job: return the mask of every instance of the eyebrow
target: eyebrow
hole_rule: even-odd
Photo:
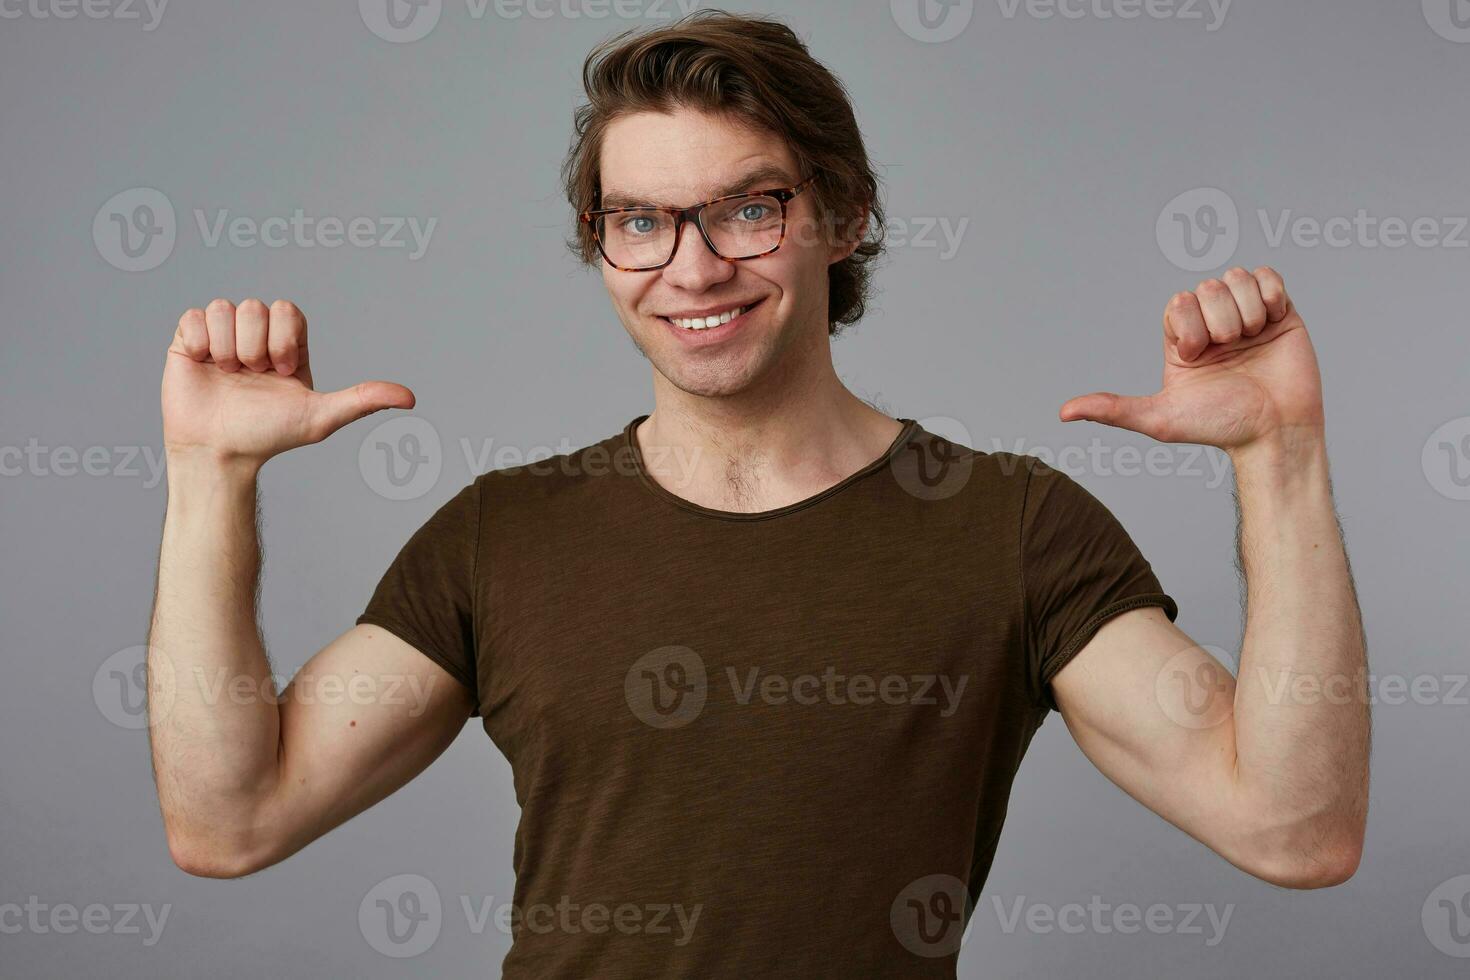
[[[753,190],[792,186],[795,182],[784,168],[768,163],[754,169],[737,179],[716,190],[708,200]],[[672,207],[677,205],[664,204],[640,198],[633,194],[614,191],[603,195],[599,208],[648,207]]]

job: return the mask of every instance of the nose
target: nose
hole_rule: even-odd
[[[733,264],[722,259],[711,250],[693,221],[686,221],[681,228],[672,260],[662,271],[664,280],[671,285],[693,292],[699,292],[730,279],[735,274]]]

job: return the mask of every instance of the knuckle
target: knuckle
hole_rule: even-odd
[[[221,298],[216,298],[209,303],[206,308],[206,313],[223,314],[232,314],[235,308],[233,303],[227,299]]]
[[[299,309],[293,302],[283,299],[276,299],[270,306],[270,311],[273,315],[282,316],[288,316],[299,315]]]
[[[1251,274],[1242,267],[1236,266],[1228,270],[1224,275],[1224,279],[1228,282],[1241,282],[1251,278]]]
[[[267,311],[265,304],[260,300],[256,298],[249,298],[242,301],[237,308],[237,312],[245,314],[252,317],[257,317],[265,315]]]
[[[1201,293],[1218,294],[1227,289],[1226,285],[1219,279],[1208,279],[1202,281],[1197,288],[1197,292]]]

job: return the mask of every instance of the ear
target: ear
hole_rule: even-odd
[[[831,246],[829,253],[829,265],[839,262],[849,257],[863,241],[868,231],[869,217],[869,208],[863,204],[853,220],[844,224],[842,230],[853,229],[851,234],[841,238]]]

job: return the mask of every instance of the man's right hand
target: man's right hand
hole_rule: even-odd
[[[453,741],[475,709],[475,694],[438,663],[384,628],[355,625],[313,656],[280,695],[263,648],[255,607],[260,562],[255,472],[272,455],[323,439],[348,422],[387,407],[412,408],[414,395],[401,385],[377,381],[330,393],[314,392],[308,360],[305,319],[294,304],[216,301],[183,314],[166,358],[162,394],[169,491],[148,649],[150,742],[164,824],[172,857],[186,872],[211,877],[236,877],[276,863],[409,782]],[[244,689],[261,697],[219,696]]]
[[[226,299],[215,299],[204,309],[188,309],[181,317],[167,355],[162,388],[164,443],[170,455],[197,454],[220,460],[245,462],[257,467],[276,454],[322,440],[346,424],[385,408],[413,408],[414,394],[404,386],[384,381],[369,381],[334,392],[315,392],[310,371],[305,317],[294,304],[280,299],[267,308],[261,300],[247,299],[237,307]]]

